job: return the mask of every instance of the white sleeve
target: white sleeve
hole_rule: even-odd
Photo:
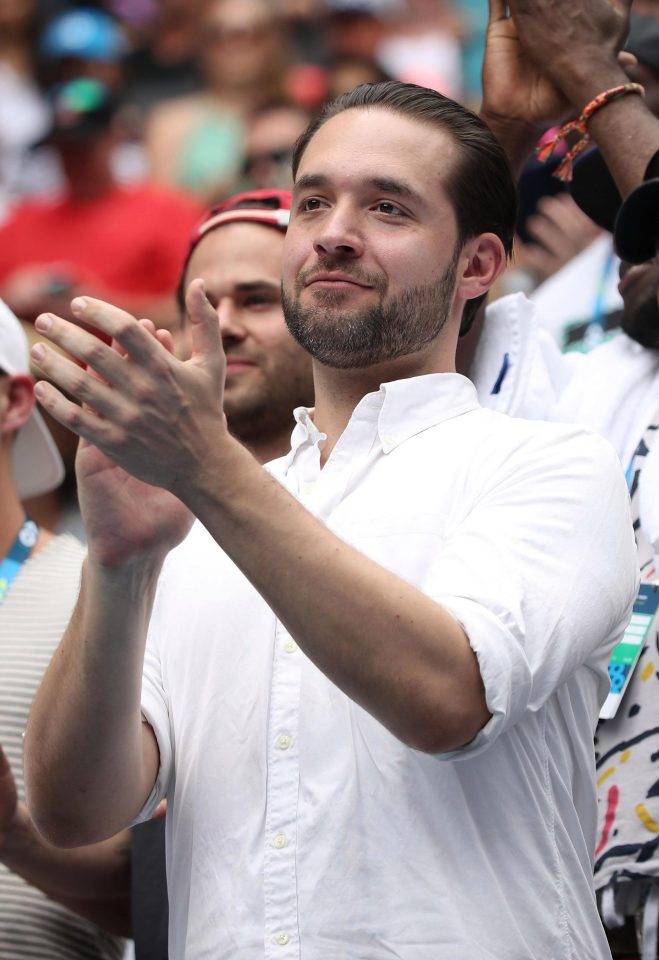
[[[606,668],[610,651],[622,636],[637,591],[638,573],[627,491],[619,462],[608,442],[576,429],[571,443],[566,444],[564,431],[555,444],[531,445],[526,458],[512,457],[509,474],[497,480],[457,527],[432,571],[430,595],[451,612],[463,627],[479,662],[491,719],[470,744],[441,757],[474,756],[530,712],[538,711],[552,694],[584,665],[591,670],[600,699],[607,693]]]

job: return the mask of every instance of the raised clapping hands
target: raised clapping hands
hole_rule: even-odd
[[[630,0],[625,0],[613,7],[608,0],[584,0],[577,5],[567,0],[491,0],[483,72],[483,100],[481,114],[500,141],[507,154],[514,173],[519,174],[541,134],[551,126],[580,113],[592,94],[627,80],[622,68],[635,60],[630,54],[617,52],[627,33]]]
[[[568,97],[573,105],[585,106],[589,95],[578,87],[585,77],[596,77],[602,68],[617,67],[618,54],[628,32],[631,0],[563,0],[509,0],[508,6],[513,17],[519,41],[529,57],[537,64],[549,80]]]
[[[39,382],[35,388],[38,399],[51,415],[82,438],[77,463],[80,502],[92,553],[111,566],[144,552],[165,553],[184,537],[193,519],[182,503],[188,484],[194,484],[208,467],[209,456],[216,465],[222,442],[232,443],[222,409],[225,362],[216,314],[206,299],[202,281],[191,282],[186,300],[191,323],[192,355],[188,361],[179,361],[170,353],[167,334],[109,304],[85,297],[71,303],[74,316],[113,339],[112,347],[80,327],[50,314],[38,317],[35,326],[40,333],[88,366],[86,370],[42,343],[34,346],[31,358],[56,384],[84,405],[80,407],[49,382]]]
[[[509,16],[505,0],[490,0],[486,47],[483,69],[483,102],[481,114],[494,128],[498,120],[521,125],[534,131],[543,129],[552,122],[560,120],[569,109],[569,102],[559,89],[549,78],[523,42],[518,32],[516,20]]]

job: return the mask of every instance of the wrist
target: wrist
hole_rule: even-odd
[[[144,597],[154,590],[167,552],[149,553],[120,562],[107,562],[105,558],[94,553],[91,546],[83,566],[82,577],[83,584],[110,595],[115,594],[126,599]]]
[[[556,79],[565,95],[570,102],[574,115],[579,116],[587,105],[600,94],[605,91],[629,82],[629,78],[617,62],[609,59],[599,62],[595,62],[582,60],[577,64],[573,61],[579,58],[555,65]]]
[[[252,478],[262,479],[263,469],[251,452],[237,440],[228,433],[220,444],[213,445],[206,460],[195,473],[193,480],[186,483],[186,490],[173,491],[185,504],[191,512],[203,522],[204,515],[210,506],[221,511],[240,501],[250,485]]]

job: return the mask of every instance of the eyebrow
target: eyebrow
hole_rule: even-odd
[[[425,205],[424,198],[406,182],[395,178],[377,176],[366,180],[366,186],[389,195],[412,201],[418,204]],[[304,190],[328,187],[329,180],[324,174],[302,174],[295,183],[293,190],[296,193]]]
[[[264,280],[247,281],[236,284],[234,288],[236,292],[247,293],[265,289],[279,291],[280,287],[279,283],[263,279]]]

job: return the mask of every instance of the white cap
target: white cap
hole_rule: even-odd
[[[53,490],[60,485],[64,477],[64,465],[50,433],[36,407],[28,420],[17,434],[12,450],[12,469],[18,495],[23,499]],[[0,299],[0,370],[7,374],[24,373],[29,374],[28,342],[20,322],[4,302]]]

